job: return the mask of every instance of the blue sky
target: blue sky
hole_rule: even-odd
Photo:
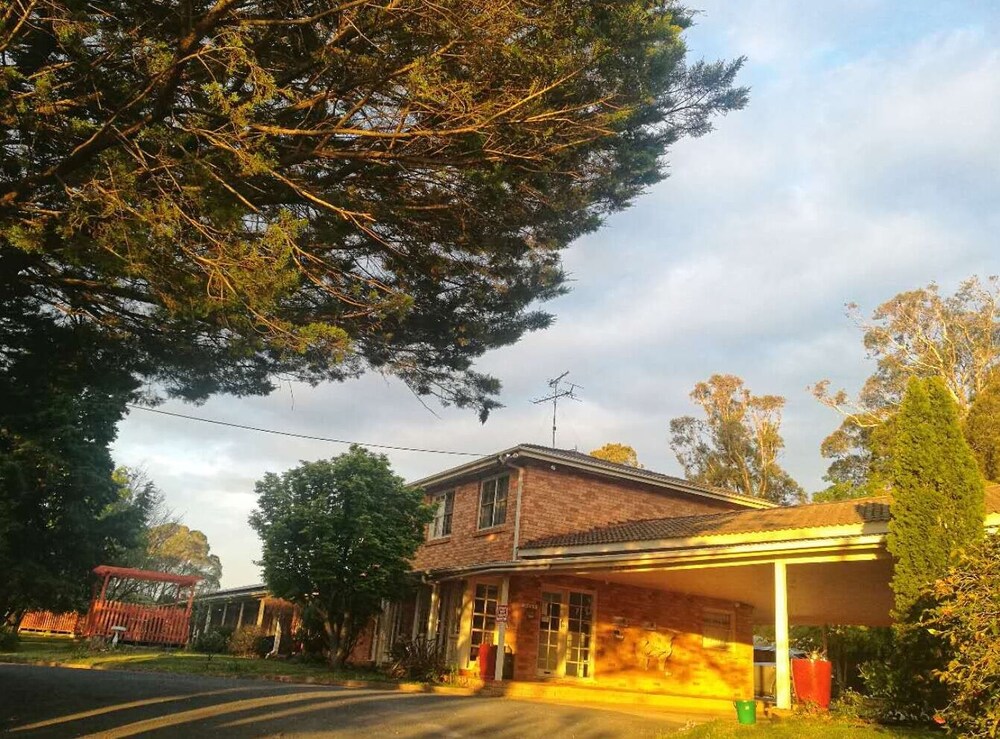
[[[740,374],[754,392],[786,395],[784,466],[809,490],[819,489],[825,465],[818,444],[839,422],[835,414],[817,404],[806,388],[822,378],[854,392],[871,370],[858,331],[844,315],[844,303],[854,300],[867,311],[899,291],[936,281],[948,291],[967,276],[997,274],[1000,207],[1000,6],[990,2],[887,2],[852,0],[836,3],[769,2],[697,2],[703,13],[687,37],[692,58],[749,56],[741,81],[753,87],[749,108],[719,121],[714,133],[680,142],[669,155],[671,176],[564,254],[574,292],[547,305],[557,318],[555,326],[484,358],[479,367],[504,379],[503,408],[482,427],[472,413],[446,408],[430,413],[398,382],[377,376],[316,388],[286,386],[268,398],[216,398],[199,408],[168,402],[167,410],[328,437],[488,453],[522,442],[549,443],[550,410],[529,401],[545,393],[547,379],[569,369],[584,401],[562,405],[558,445],[586,451],[609,440],[632,444],[647,468],[678,473],[666,432],[670,418],[694,411],[687,397],[694,384],[716,372]],[[121,426],[114,453],[119,464],[144,466],[188,525],[205,531],[223,562],[226,587],[257,581],[258,542],[245,521],[254,504],[253,483],[265,473],[341,452],[344,447],[225,429],[135,411]],[[463,458],[390,452],[395,469],[409,480],[459,462]]]

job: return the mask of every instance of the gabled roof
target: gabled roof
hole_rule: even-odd
[[[774,508],[775,504],[763,500],[641,468],[605,461],[577,451],[545,447],[533,444],[521,444],[511,448],[412,482],[412,487],[425,487],[436,486],[489,469],[503,463],[514,463],[521,458],[562,465],[606,477],[643,483],[685,494],[718,500],[753,509],[765,509]]]
[[[873,497],[826,503],[808,504],[763,510],[746,510],[670,518],[647,519],[591,528],[587,530],[540,538],[522,545],[522,550],[584,546],[594,546],[691,538],[856,525],[889,523],[890,517],[890,497]],[[986,513],[990,519],[1000,513],[1000,485],[990,485],[986,490]]]

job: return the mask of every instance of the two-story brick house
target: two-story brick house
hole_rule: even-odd
[[[494,678],[522,686],[540,681],[724,700],[753,695],[753,625],[772,625],[776,636],[774,697],[779,708],[791,702],[788,632],[790,624],[889,625],[892,607],[892,560],[885,546],[892,501],[885,497],[783,507],[646,470],[606,462],[580,453],[525,444],[417,481],[438,512],[412,565],[425,583],[415,600],[390,606],[363,647],[378,662],[394,639],[424,636],[442,645],[452,668],[478,675],[484,643],[512,656],[495,664]],[[986,530],[1000,531],[1000,484],[986,488]]]
[[[397,638],[427,636],[439,640],[452,667],[478,675],[481,644],[496,644],[508,653],[506,677],[516,680],[579,680],[588,684],[725,697],[752,692],[751,608],[727,600],[629,585],[535,566],[522,552],[550,537],[619,523],[771,508],[766,502],[641,469],[610,463],[580,453],[526,444],[413,482],[425,491],[438,512],[412,565],[426,583],[415,600],[394,605],[382,620],[374,643],[365,645],[377,661]],[[496,677],[504,677],[502,662],[496,669]]]

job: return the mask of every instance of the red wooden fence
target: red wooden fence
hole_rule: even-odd
[[[185,645],[189,639],[190,618],[188,609],[183,606],[168,605],[164,606],[151,606],[113,601],[99,601],[93,603],[87,615],[83,631],[83,636],[112,638],[116,632],[111,627],[124,627],[124,631],[120,633],[119,639],[128,642],[146,644]]]
[[[80,614],[73,612],[57,614],[45,611],[27,612],[23,617],[18,632],[36,632],[74,635],[80,618]]]

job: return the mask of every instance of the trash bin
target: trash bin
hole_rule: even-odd
[[[479,669],[479,677],[485,681],[491,681],[495,679],[495,673],[497,653],[497,646],[492,644],[483,643],[479,647],[477,658]]]
[[[513,680],[514,674],[514,653],[509,647],[505,647],[505,650],[502,675],[504,680]]]
[[[736,709],[739,724],[756,724],[756,700],[737,700],[733,702]]]
[[[808,659],[798,658],[791,660],[791,668],[794,688],[797,699],[800,703],[813,704],[824,710],[829,708],[831,697],[832,673],[832,663],[824,659]]]

